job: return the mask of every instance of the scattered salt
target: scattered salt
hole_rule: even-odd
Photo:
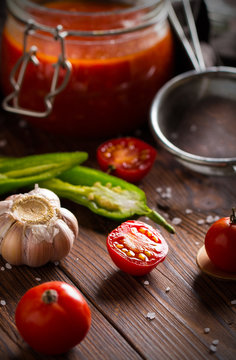
[[[205,223],[205,220],[203,219],[199,219],[197,222],[197,224],[201,225]]]
[[[1,271],[4,271],[5,269],[6,268],[2,266],[1,269]]]
[[[6,305],[6,301],[5,300],[1,300],[0,303],[3,307],[4,306]]]
[[[210,348],[211,353],[212,352],[216,352],[217,351],[217,347],[215,345],[211,345]]]
[[[185,208],[185,213],[187,214],[191,214],[193,211],[191,209],[187,208],[186,210]]]
[[[161,193],[162,192],[162,188],[161,187],[157,187],[156,190],[156,192]]]
[[[165,290],[166,294],[167,293],[170,291],[170,287],[167,287]]]
[[[219,344],[219,341],[220,340],[216,339],[212,341],[212,345],[214,345],[215,346]]]
[[[236,299],[235,299],[231,301],[231,305],[236,305]]]
[[[55,261],[54,264],[56,266],[60,265],[59,264],[59,261]]]
[[[6,262],[5,267],[8,269],[12,269],[12,268],[11,264],[7,263]]]
[[[176,217],[172,219],[172,223],[175,225],[179,225],[182,221],[183,220],[177,217]]]
[[[144,283],[144,285],[148,286],[149,285],[149,281],[147,280],[145,280]]]
[[[210,332],[210,328],[204,328],[204,333],[207,334]]]
[[[172,195],[170,194],[172,193],[165,192],[167,193],[162,193],[161,196],[162,199],[170,199]]]
[[[210,216],[207,216],[206,221],[206,223],[210,224],[214,222],[214,217],[212,215],[208,215]]]
[[[199,245],[200,243],[199,242],[195,242],[195,245]]]
[[[34,279],[37,281],[41,281],[41,278],[37,277]]]
[[[155,314],[154,312],[148,312],[146,316],[147,319],[152,320],[154,319],[156,315]]]

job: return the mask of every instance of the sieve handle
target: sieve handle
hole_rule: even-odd
[[[193,50],[190,42],[186,36],[182,26],[178,18],[171,2],[171,0],[169,0],[169,18],[184,47],[196,71],[200,72],[201,71],[206,69],[205,63],[203,57],[197,32],[195,23],[192,10],[191,5],[189,0],[182,0],[183,6],[189,29],[192,42],[193,43],[194,51]]]

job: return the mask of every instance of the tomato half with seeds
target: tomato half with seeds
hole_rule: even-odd
[[[100,145],[97,150],[97,160],[100,167],[103,171],[108,172],[125,180],[131,182],[137,182],[141,180],[149,172],[152,167],[156,157],[157,152],[154,148],[145,142],[136,138],[132,137],[126,137],[124,138],[119,138],[110,140]]]
[[[157,266],[157,264],[161,262],[165,259],[168,252],[168,245],[158,230],[143,222],[134,220],[130,220],[123,223],[109,234],[107,238],[107,248],[112,260],[122,271],[135,276],[141,276],[147,274]]]

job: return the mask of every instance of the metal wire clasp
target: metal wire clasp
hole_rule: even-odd
[[[38,26],[31,20],[29,20],[24,33],[23,46],[23,53],[14,66],[10,75],[10,82],[14,89],[14,91],[4,98],[2,106],[3,106],[4,110],[14,113],[41,118],[48,116],[51,112],[53,108],[54,97],[66,88],[70,77],[72,67],[70,62],[66,60],[65,51],[65,44],[64,40],[68,33],[63,30],[62,25],[59,25],[54,29],[52,34],[55,40],[59,41],[61,50],[57,63],[53,64],[55,69],[54,72],[49,93],[44,97],[45,111],[35,111],[20,107],[19,102],[19,97],[22,87],[23,80],[25,75],[28,64],[32,62],[35,66],[39,66],[39,61],[36,55],[38,48],[33,45],[27,52],[27,40],[29,35],[39,29],[42,31],[48,32],[48,28]],[[65,75],[63,81],[60,86],[57,87],[60,67],[65,70]],[[16,77],[17,72],[18,73],[17,80]]]

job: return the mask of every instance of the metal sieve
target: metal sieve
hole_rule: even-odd
[[[225,175],[236,174],[236,68],[224,67],[214,67],[206,68],[200,46],[189,0],[182,0],[194,49],[189,42],[170,2],[169,3],[169,18],[183,45],[193,65],[194,70],[178,75],[163,86],[154,99],[150,110],[150,125],[153,134],[158,143],[175,156],[178,161],[190,169],[204,174]]]

